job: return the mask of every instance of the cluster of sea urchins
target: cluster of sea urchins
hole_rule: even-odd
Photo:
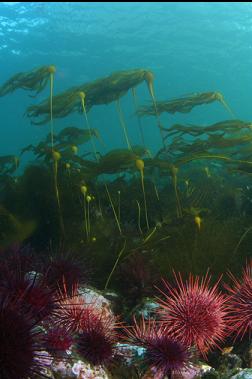
[[[215,348],[219,348],[227,336],[233,335],[234,339],[251,333],[252,327],[252,260],[244,269],[242,278],[238,280],[229,272],[233,285],[225,285],[227,293],[222,293],[218,288],[221,277],[215,284],[211,285],[211,276],[207,273],[203,278],[194,277],[190,274],[188,280],[184,281],[180,274],[174,273],[175,284],[173,285],[164,280],[164,288],[159,290],[161,295],[157,300],[159,305],[156,316],[156,320],[144,320],[144,318],[137,322],[134,317],[133,327],[125,329],[130,342],[144,349],[143,359],[145,363],[151,370],[155,378],[162,379],[166,377],[170,377],[175,373],[180,373],[188,368],[191,360],[197,351],[206,358],[207,353]]]
[[[79,294],[78,277],[74,283],[72,276],[71,267],[75,264],[69,259],[68,264],[62,259],[52,262],[52,266],[45,270],[41,266],[41,272],[31,271],[33,267],[39,268],[30,252],[18,250],[8,252],[8,255],[0,256],[0,360],[1,366],[0,379],[25,379],[45,376],[53,360],[58,359],[64,360],[68,358],[67,352],[71,350],[73,354],[94,365],[105,365],[112,360],[118,336],[116,332],[117,324],[116,319],[109,310],[105,310],[94,301],[86,305],[85,299]]]
[[[118,356],[120,340],[141,347],[144,366],[157,379],[162,379],[187,369],[193,354],[197,350],[205,357],[208,351],[220,346],[227,335],[236,331],[237,336],[242,336],[251,331],[252,309],[252,262],[247,265],[240,280],[230,274],[234,286],[226,286],[228,293],[223,294],[218,290],[219,281],[211,286],[211,278],[208,274],[201,279],[190,275],[188,281],[183,281],[181,274],[174,274],[175,282],[173,286],[165,281],[158,300],[158,307],[155,320],[142,318],[138,321],[134,318],[133,326],[124,328],[124,337],[117,332],[122,326],[108,308],[99,306],[94,302],[88,303],[80,293],[77,282],[69,271],[74,263],[69,260],[69,265],[61,258],[50,267],[40,273],[33,261],[33,256],[19,250],[9,253],[8,257],[0,260],[0,360],[1,364],[0,379],[25,379],[45,375],[47,367],[55,359],[67,359],[67,351],[71,351],[73,355],[93,365],[106,367]],[[36,267],[36,272],[31,271],[31,267]]]

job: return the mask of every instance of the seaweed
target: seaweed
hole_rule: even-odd
[[[18,89],[22,89],[35,92],[35,96],[43,91],[49,81],[51,73],[54,69],[53,65],[48,66],[43,66],[32,70],[28,72],[17,73],[13,76],[6,82],[0,87],[0,97],[4,96],[17,90]]]
[[[81,92],[85,94],[85,107],[87,113],[94,105],[108,104],[117,100],[124,95],[131,89],[134,88],[142,82],[145,81],[149,71],[142,69],[135,69],[137,70],[132,70],[116,72],[107,77],[95,81],[71,88],[60,94],[53,97],[54,111],[54,118],[60,118],[65,117],[73,112],[82,112],[82,108],[79,93]],[[38,105],[32,105],[27,109],[26,114],[31,119],[33,124],[40,125],[47,123],[50,119],[50,99],[47,99]],[[45,117],[40,120],[34,120],[40,116]]]
[[[156,101],[154,105],[140,107],[140,109],[136,112],[140,116],[154,116],[159,115],[164,112],[173,114],[177,112],[183,113],[187,113],[191,111],[194,107],[205,104],[209,104],[215,101],[220,101],[232,116],[234,116],[232,112],[225,102],[223,95],[219,92],[208,92],[204,93],[198,93],[187,96],[180,98],[164,101]]]
[[[19,244],[21,243],[33,234],[37,226],[36,221],[25,221],[21,222],[18,218],[1,205],[0,208],[0,248],[6,248],[14,244]]]
[[[160,115],[163,111],[155,95],[153,86],[154,75],[148,70],[132,70],[118,72],[102,79],[71,88],[61,94],[53,96],[55,66],[48,77],[50,84],[50,97],[38,105],[32,105],[28,110],[28,115],[34,123],[48,123],[51,132],[36,144],[30,144],[22,149],[20,156],[12,155],[0,157],[0,172],[1,178],[0,195],[1,201],[0,214],[0,246],[4,247],[12,243],[31,243],[43,260],[53,250],[62,251],[62,259],[67,258],[65,251],[78,251],[80,256],[90,265],[93,272],[93,284],[102,289],[106,288],[121,293],[120,308],[125,317],[129,318],[133,306],[153,294],[152,283],[158,281],[160,276],[170,276],[172,269],[200,274],[210,267],[216,276],[227,268],[239,272],[241,264],[250,254],[251,236],[251,200],[250,177],[252,173],[251,122],[234,119],[217,122],[211,125],[175,124],[167,128],[161,124]],[[129,138],[124,113],[127,109],[122,109],[121,98],[130,90],[137,109],[136,87],[142,82],[146,83],[152,101],[151,112],[155,117],[163,139],[163,146],[152,156],[144,141],[142,113],[137,112],[141,145],[133,145]],[[92,123],[88,112],[96,105],[113,103],[116,108],[126,144],[125,148],[112,147],[104,153],[96,148],[97,140],[102,143],[98,130],[91,127]],[[167,113],[187,113],[198,105],[219,101],[229,109],[222,95],[216,92],[191,95],[165,102]],[[80,127],[59,125],[59,132],[54,130],[54,119],[67,116],[73,112],[80,112]],[[27,152],[32,153],[34,162],[29,166],[23,156]],[[24,171],[18,169],[20,158],[26,166]],[[77,260],[71,253],[74,262],[78,265]]]
[[[108,153],[100,157],[98,164],[98,170],[99,174],[111,174],[131,169],[135,166],[135,161],[139,158],[143,157],[147,152],[146,148],[139,146],[132,146],[131,150],[125,149],[116,149],[112,150]]]
[[[101,138],[98,130],[96,129],[90,129],[90,131],[85,129],[81,129],[76,127],[66,127],[59,133],[54,137],[55,141],[57,141],[61,144],[65,144],[70,145],[68,144],[77,145],[81,145],[88,142],[92,136],[96,137],[99,141]]]
[[[4,156],[0,156],[0,174],[3,175],[13,174],[17,169],[19,167],[20,159],[18,156],[12,155],[8,155]]]
[[[182,136],[186,134],[193,136],[193,137],[219,132],[223,134],[236,132],[243,131],[247,129],[251,132],[251,126],[252,126],[251,122],[247,122],[240,120],[227,120],[223,121],[207,126],[202,126],[190,124],[183,125],[179,124],[173,124],[170,128],[166,128],[162,127],[162,130],[166,132],[169,136],[178,135]]]

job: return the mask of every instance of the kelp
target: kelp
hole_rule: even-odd
[[[173,124],[170,128],[166,128],[162,127],[162,130],[166,132],[170,136],[178,135],[182,136],[186,134],[190,135],[194,137],[218,132],[223,133],[235,133],[239,131],[243,131],[247,129],[252,130],[252,123],[239,120],[227,120],[220,122],[207,126],[202,126],[190,124],[183,125],[179,124]]]
[[[0,174],[5,175],[14,173],[17,169],[19,165],[20,161],[19,157],[18,157],[14,155],[7,155],[5,156],[0,156]]]
[[[182,157],[180,158],[176,161],[176,165],[180,166],[188,163],[193,161],[200,160],[217,160],[224,161],[228,163],[235,164],[245,164],[249,166],[252,166],[252,162],[243,160],[236,159],[232,159],[232,158],[226,155],[222,154],[197,154],[195,155]]]
[[[92,136],[100,138],[99,132],[95,129],[91,129],[90,131],[86,129],[81,129],[74,127],[67,127],[57,134],[53,134],[53,142],[54,140],[53,150],[60,152],[62,155],[63,160],[72,159],[76,161],[75,157],[78,150],[78,146],[83,144],[89,141]],[[21,151],[21,155],[27,152],[31,152],[39,158],[44,157],[48,160],[50,160],[52,156],[52,150],[51,143],[52,137],[49,133],[45,140],[40,142],[36,145],[31,144],[25,147]]]
[[[237,122],[227,121],[202,128],[195,126],[191,127],[182,125],[173,125],[172,129],[172,133],[168,134],[170,136],[176,132],[179,134],[175,138],[171,139],[169,144],[166,148],[159,151],[156,157],[160,158],[168,156],[172,160],[176,160],[180,158],[185,158],[193,154],[222,154],[223,150],[231,157],[236,156],[241,159],[245,157],[245,160],[251,156],[251,150],[252,134],[250,131],[250,123],[246,123],[241,121]],[[194,137],[199,137],[194,139],[183,138],[184,134],[189,134]]]
[[[180,140],[172,142],[169,146],[169,151],[175,155],[175,156],[182,153],[185,155],[195,153],[204,153],[209,151],[207,150],[211,147],[211,143],[207,140],[196,139],[192,142],[184,140]]]
[[[50,65],[51,66],[44,66],[36,68],[28,72],[24,72],[18,73],[13,76],[0,87],[0,97],[8,94],[13,92],[18,89],[21,89],[35,92],[35,96],[44,90],[50,78],[51,71],[54,66]]]
[[[35,145],[31,144],[25,147],[21,150],[21,155],[22,155],[27,152],[31,152],[38,158],[45,158],[46,160],[50,160],[52,157],[52,150],[48,143],[44,141],[42,141]]]
[[[98,166],[97,162],[91,160],[85,159],[85,156],[90,154],[77,155],[74,151],[73,147],[77,147],[66,143],[58,144],[54,145],[54,151],[52,152],[51,146],[48,142],[44,141],[39,143],[38,145],[29,145],[21,150],[21,154],[24,154],[26,152],[31,152],[35,155],[37,159],[41,161],[48,166],[53,162],[53,153],[57,152],[56,153],[60,154],[60,159],[58,165],[61,171],[68,172],[69,176],[72,173],[78,174],[78,176],[93,179],[98,175]]]
[[[0,248],[6,247],[14,243],[18,244],[22,242],[30,236],[34,231],[36,227],[36,223],[32,221],[20,222],[15,215],[14,215],[1,205],[0,208]]]
[[[98,171],[101,175],[102,173],[106,174],[112,174],[126,170],[131,169],[135,166],[135,161],[140,158],[144,156],[147,152],[146,148],[139,146],[132,146],[132,150],[124,149],[116,149],[111,151],[100,158],[98,164]]]
[[[62,93],[53,97],[53,110],[54,118],[62,118],[74,112],[82,112],[81,103],[79,93],[82,92],[85,94],[85,106],[87,113],[94,105],[108,104],[119,99],[129,91],[127,90],[134,88],[145,80],[148,84],[148,80],[150,71],[142,69],[136,69],[134,70],[122,71],[116,72],[107,77],[88,83],[79,86],[73,87]],[[47,99],[40,104],[28,107],[26,114],[31,119],[33,124],[40,125],[47,123],[50,118],[50,106],[49,99]],[[35,120],[36,118],[45,116],[40,120]]]
[[[246,129],[252,130],[252,123],[244,121],[237,119],[233,120],[227,120],[210,125],[205,127],[205,132],[208,133],[219,131],[222,131],[226,133],[231,133],[239,131],[242,131]]]
[[[211,147],[211,148],[218,149],[222,149],[235,147],[235,148],[240,146],[244,144],[251,143],[252,139],[252,133],[248,134],[242,135],[239,137],[224,138],[223,135],[213,135],[209,136],[208,141],[208,142]]]
[[[54,140],[59,142],[60,144],[64,144],[81,145],[89,141],[92,137],[92,136],[98,138],[96,139],[100,139],[100,135],[98,130],[96,129],[90,129],[90,131],[87,129],[82,129],[75,127],[66,127],[68,128],[64,128],[61,132],[56,135],[55,134]]]
[[[51,125],[51,134],[37,144],[24,147],[21,154],[32,152],[39,161],[34,167],[30,176],[26,172],[17,177],[5,175],[12,180],[8,186],[1,184],[1,195],[4,207],[12,212],[18,220],[28,219],[37,219],[39,227],[29,241],[40,246],[46,246],[49,240],[58,245],[62,243],[88,253],[95,263],[94,270],[100,270],[102,274],[98,279],[103,286],[106,280],[104,273],[108,275],[117,264],[117,253],[122,255],[122,260],[137,251],[147,255],[152,251],[155,261],[155,265],[167,273],[170,266],[191,268],[198,272],[204,263],[211,263],[212,259],[204,259],[205,249],[210,243],[206,238],[215,238],[215,227],[224,224],[229,196],[227,186],[232,192],[235,185],[246,185],[245,179],[238,174],[252,175],[252,162],[244,156],[252,154],[250,129],[252,124],[241,120],[227,120],[210,125],[176,124],[167,129],[163,127],[158,116],[161,112],[155,99],[153,88],[153,74],[146,70],[132,70],[115,73],[105,78],[70,89],[53,97],[51,84],[50,98],[37,106],[29,107],[28,114],[34,123],[42,123],[66,116],[72,112],[80,112],[83,116],[83,128],[69,126],[55,133]],[[120,102],[121,97],[131,88],[136,106],[135,87],[143,81],[146,82],[153,101],[152,109],[166,145],[153,157],[149,154],[144,142],[141,126],[142,118],[139,124],[143,146],[132,146],[127,136],[126,124]],[[86,145],[85,150],[79,147],[90,141],[92,137],[99,139],[99,132],[91,127],[87,113],[94,105],[108,104],[114,101],[117,107],[120,122],[126,138],[128,149],[114,149],[103,155],[96,148]],[[200,94],[195,94],[168,101],[169,113],[181,112],[185,114],[196,106],[218,101],[227,107],[222,95],[215,92]],[[61,200],[60,209],[64,218],[65,230],[59,228],[59,220],[53,187],[53,183],[59,187]],[[2,157],[2,171],[13,168],[13,156]],[[207,253],[209,257],[214,250],[216,241],[211,241],[213,249]],[[221,203],[216,200],[221,193],[225,201]],[[228,170],[232,170],[233,175],[227,180]],[[213,234],[207,234],[212,224]],[[14,242],[16,238],[12,232],[11,238]],[[234,215],[240,215],[235,208]],[[113,256],[111,246],[115,247]],[[114,282],[114,274],[110,283]],[[221,244],[221,238],[216,242]],[[124,240],[126,245],[123,252]],[[51,166],[53,162],[54,173]]]
[[[208,92],[204,93],[198,93],[187,96],[180,98],[164,101],[156,101],[156,109],[154,105],[146,106],[141,107],[136,113],[140,116],[156,116],[157,112],[159,115],[165,112],[173,114],[177,112],[182,113],[188,113],[196,106],[207,104],[217,101],[221,102],[227,109],[231,112],[224,99],[223,95],[219,92]]]

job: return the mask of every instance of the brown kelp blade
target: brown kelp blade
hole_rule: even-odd
[[[96,80],[95,81],[71,88],[68,90],[60,94],[53,97],[53,102],[54,108],[53,110],[54,118],[62,118],[74,112],[81,112],[81,104],[79,94],[82,91],[85,95],[85,106],[87,113],[94,105],[108,104],[117,100],[128,92],[128,90],[133,88],[145,81],[147,76],[150,71],[143,69],[136,69],[134,70],[122,71],[116,72],[104,78]],[[40,104],[28,107],[26,114],[28,117],[32,119],[32,123],[39,125],[47,123],[50,118],[50,103],[48,98]],[[41,118],[38,121],[37,118]]]
[[[162,130],[167,133],[168,136],[176,136],[190,135],[194,137],[204,135],[204,134],[221,133],[225,134],[234,133],[247,130],[251,132],[252,122],[243,121],[238,119],[232,120],[227,120],[215,123],[211,125],[205,126],[201,125],[189,124],[181,125],[183,124],[175,124],[168,128],[162,127]]]
[[[103,142],[97,129],[86,129],[74,127],[67,127],[62,130],[58,134],[54,136],[54,140],[60,143],[70,144],[75,145],[81,145],[88,142],[93,136]]]
[[[13,92],[18,89],[22,89],[28,91],[34,91],[36,96],[39,93],[44,89],[48,82],[50,77],[50,68],[53,66],[41,66],[43,67],[36,68],[28,72],[17,73],[13,76],[0,87],[0,97],[8,94]]]
[[[0,206],[0,248],[6,247],[14,243],[21,243],[31,235],[35,230],[38,224],[34,221],[28,221],[22,222],[18,220],[16,216],[11,213],[5,208],[2,206]]]
[[[100,158],[98,165],[98,170],[100,174],[104,173],[105,174],[111,174],[129,169],[134,168],[136,159],[143,157],[146,153],[146,148],[139,146],[132,146],[132,150],[126,149],[116,149],[112,150],[108,153]]]
[[[188,113],[196,106],[207,104],[211,103],[215,101],[220,101],[224,104],[224,100],[222,95],[218,92],[208,92],[204,93],[197,93],[188,96],[170,100],[164,101],[156,101],[156,109],[153,105],[141,107],[136,113],[140,116],[155,116],[157,112],[159,115],[164,112],[173,114],[177,112],[182,113]]]
[[[18,157],[14,155],[8,155],[4,156],[0,156],[0,173],[3,174],[11,174],[16,171],[16,170],[19,166],[20,161],[19,157]]]

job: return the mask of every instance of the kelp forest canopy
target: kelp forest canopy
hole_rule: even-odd
[[[57,80],[57,68],[52,64],[14,75],[0,87],[0,96],[10,96],[14,91],[23,90],[34,96],[42,92],[46,98],[40,103],[31,105],[24,111],[28,122],[45,127],[45,137],[36,144],[29,143],[17,154],[0,157],[1,192],[0,223],[0,247],[4,248],[12,243],[30,243],[39,249],[49,245],[58,246],[62,244],[79,249],[85,247],[96,264],[101,284],[105,279],[105,275],[115,262],[114,250],[125,243],[122,255],[122,261],[140,251],[149,252],[149,258],[160,273],[170,267],[198,273],[210,266],[217,275],[227,265],[238,268],[240,262],[246,259],[248,252],[246,248],[250,236],[248,232],[252,215],[250,177],[252,173],[252,122],[238,118],[239,109],[233,110],[221,92],[194,93],[174,99],[159,100],[153,72],[147,69],[136,69],[115,72],[105,77],[67,89],[61,93],[54,93],[54,85]],[[111,132],[94,124],[89,111],[100,105],[115,103],[118,119],[118,134],[122,133],[125,143],[125,148],[114,147],[109,151],[104,152],[103,133]],[[131,143],[124,114],[129,111],[123,108],[121,101],[122,96],[131,96],[135,105],[134,117],[137,121],[141,138],[138,145]],[[222,106],[226,114],[225,119],[212,124],[196,124],[190,122],[190,111],[204,113],[205,107]],[[160,147],[154,152],[152,146],[145,145],[145,120],[147,116],[160,133]],[[61,128],[61,120],[75,112],[80,115],[78,124]],[[145,85],[149,98],[149,104],[145,105],[137,92],[140,85]],[[183,124],[176,122],[176,113],[184,113],[188,120]],[[33,162],[26,163],[26,155],[33,156]],[[110,281],[116,281],[116,270]],[[20,170],[24,161],[25,169]]]

